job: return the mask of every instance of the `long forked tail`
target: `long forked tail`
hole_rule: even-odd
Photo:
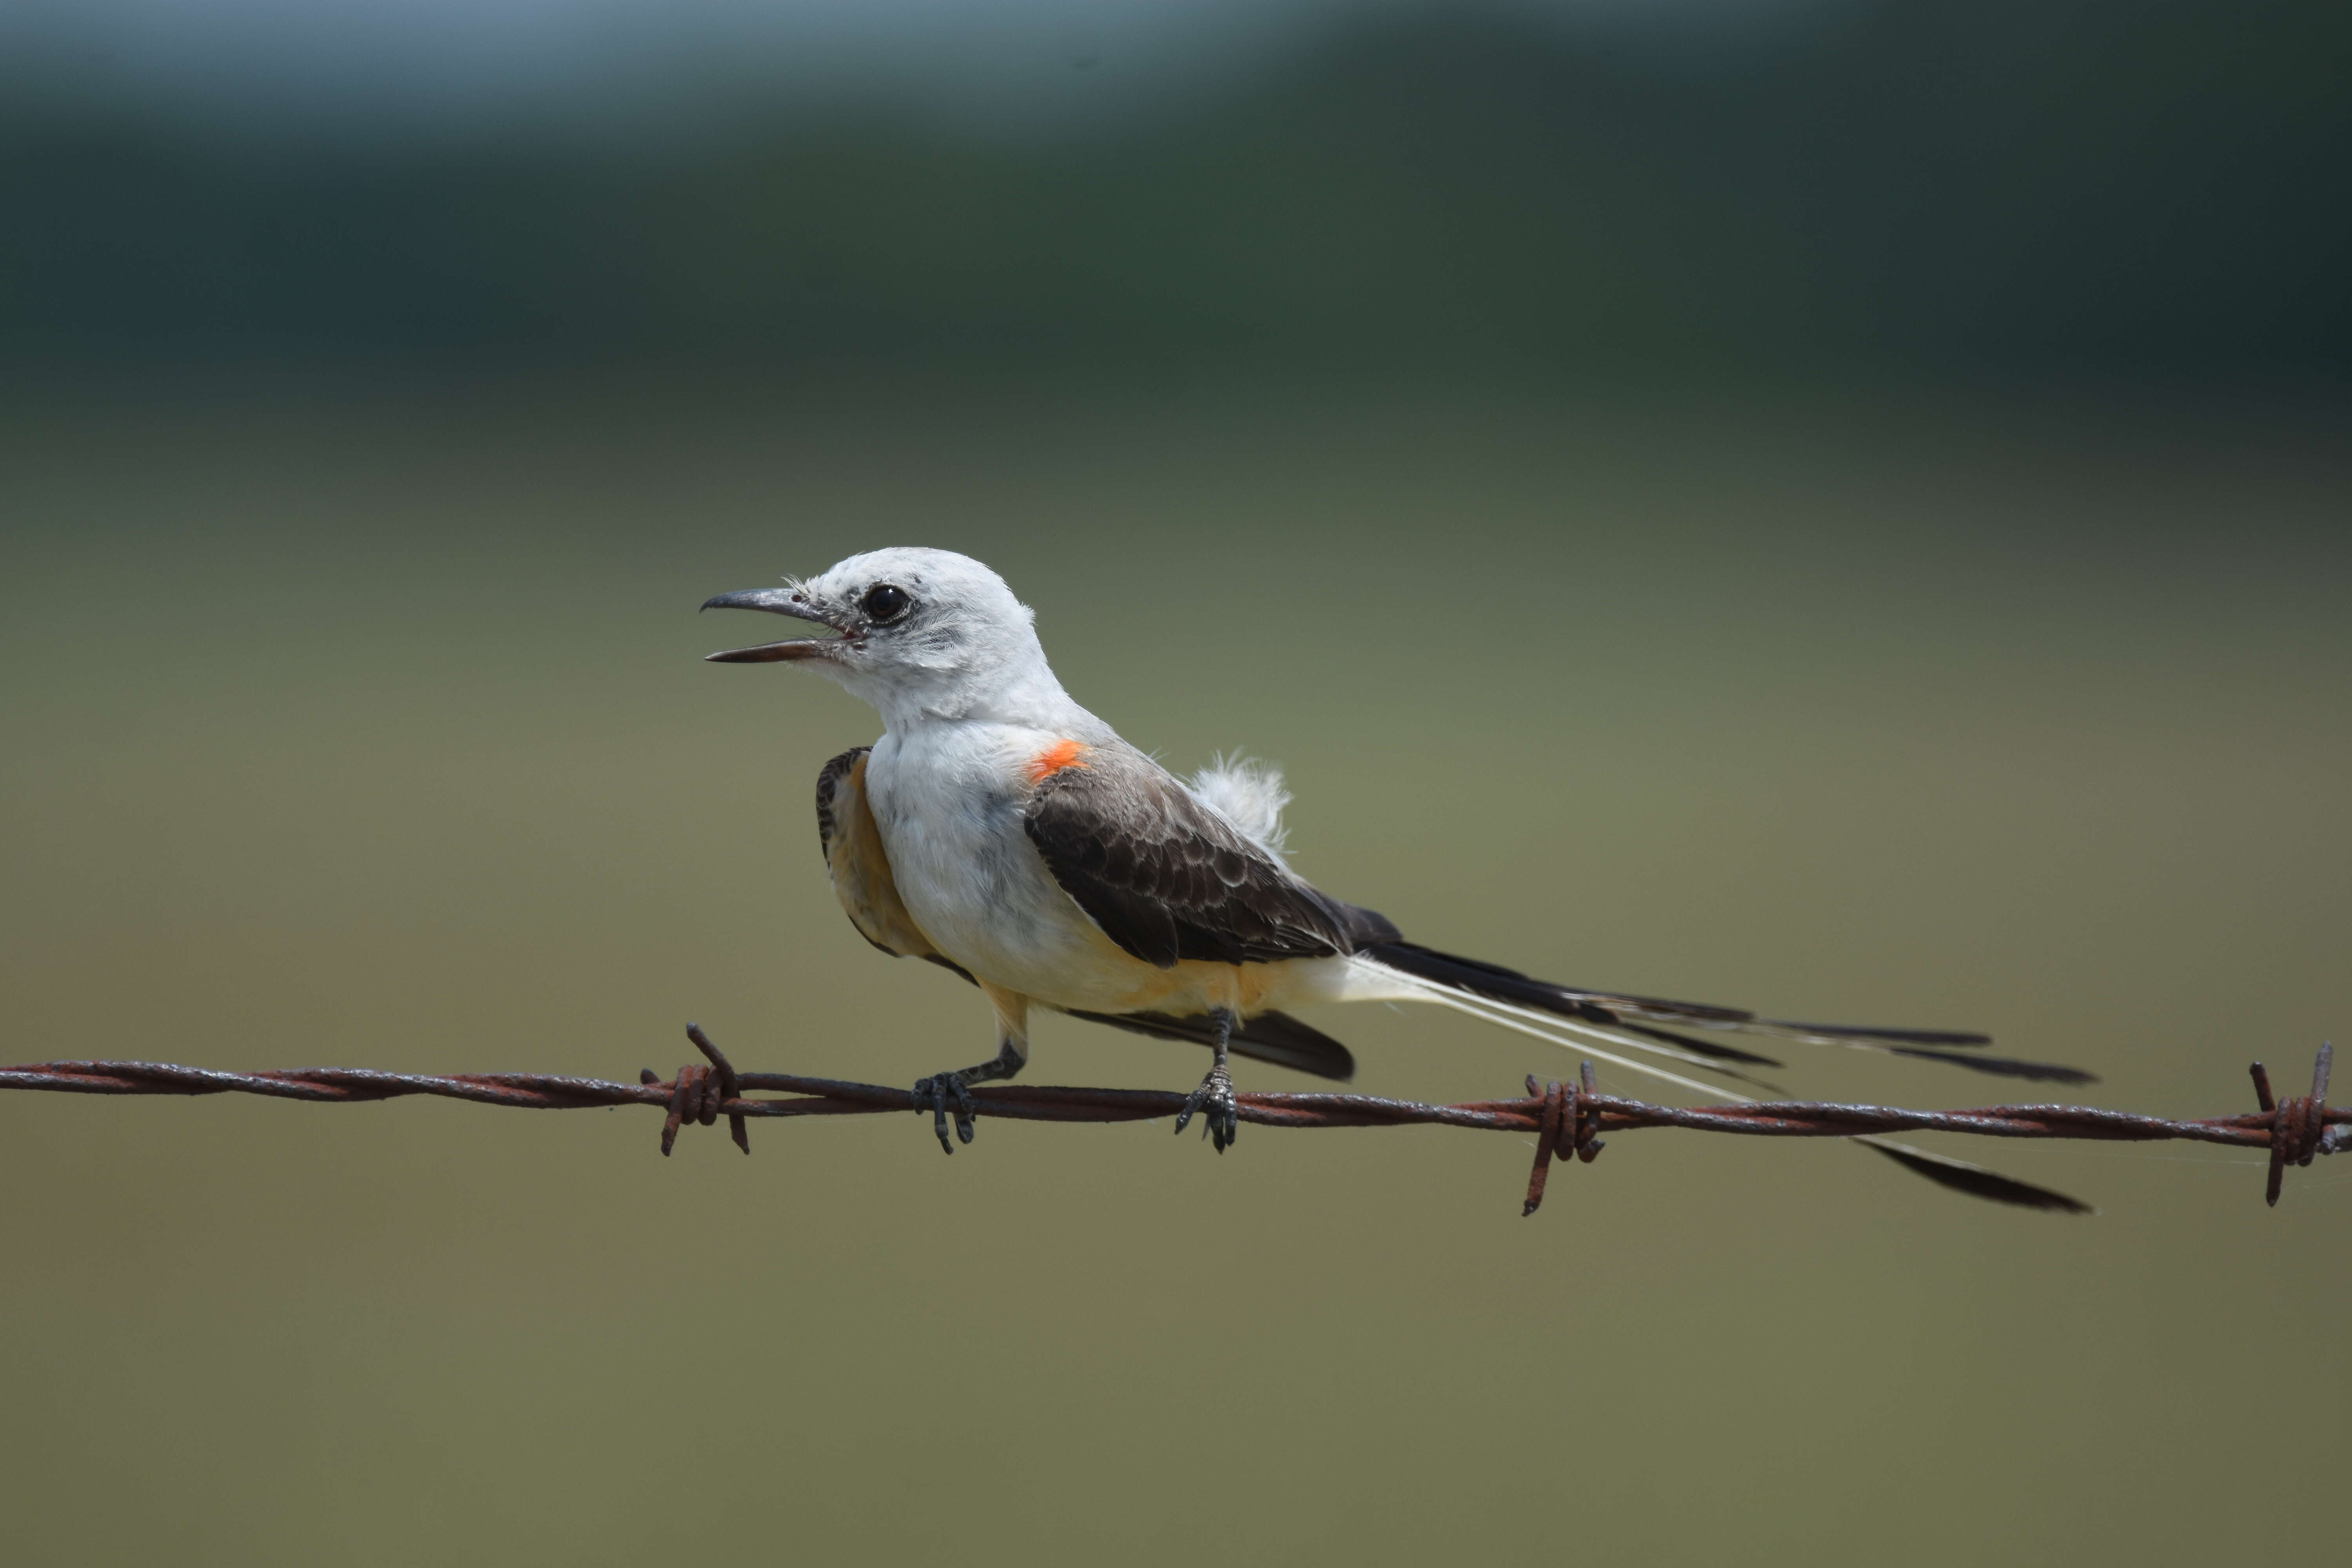
[[[1668,1058],[1768,1089],[1774,1088],[1731,1065],[1780,1067],[1778,1060],[1687,1032],[1746,1033],[1802,1042],[1837,1044],[1943,1061],[2000,1076],[2073,1083],[2096,1081],[2092,1074],[2068,1067],[1960,1054],[1962,1049],[1990,1044],[1989,1036],[1954,1032],[1809,1024],[1761,1018],[1743,1010],[1588,991],[1538,981],[1509,969],[1396,941],[1360,949],[1353,961],[1372,983],[1393,994],[1433,1002],[1634,1072],[1717,1097],[1748,1101],[1754,1099],[1625,1055],[1620,1049]],[[1990,1201],[2054,1212],[2088,1212],[2087,1205],[2058,1193],[1973,1164],[1872,1134],[1853,1139],[1941,1186]]]
[[[1946,1063],[1989,1075],[2069,1084],[2095,1083],[2096,1075],[2068,1066],[1973,1054],[1971,1049],[1990,1044],[1990,1036],[1969,1032],[1811,1023],[1765,1018],[1746,1010],[1626,994],[1589,991],[1531,978],[1516,971],[1404,942],[1372,944],[1358,954],[1403,976],[1507,1009],[1525,1010],[1607,1031],[1627,1045],[1677,1056],[1737,1078],[1723,1063],[1780,1068],[1782,1061],[1692,1033],[1758,1036],[1783,1041],[1834,1045]]]

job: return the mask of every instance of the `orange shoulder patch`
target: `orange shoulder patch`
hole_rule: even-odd
[[[1062,740],[1032,759],[1027,767],[1028,777],[1033,784],[1041,783],[1045,779],[1067,768],[1087,766],[1084,759],[1088,750],[1086,745],[1074,740]]]

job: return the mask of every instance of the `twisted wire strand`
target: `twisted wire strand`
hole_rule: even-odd
[[[2275,1204],[2283,1169],[2352,1146],[2352,1110],[2325,1103],[2332,1047],[2321,1047],[2311,1095],[2276,1100],[2262,1066],[2252,1068],[2261,1110],[2222,1117],[2176,1119],[2074,1105],[2026,1104],[1938,1110],[1819,1101],[1763,1101],[1682,1108],[1599,1093],[1590,1075],[1569,1088],[1528,1080],[1526,1097],[1439,1105],[1348,1093],[1247,1093],[1237,1096],[1240,1121],[1270,1127],[1307,1128],[1437,1125],[1538,1135],[1537,1170],[1530,1182],[1527,1213],[1541,1201],[1544,1171],[1554,1155],[1591,1162],[1604,1133],[1661,1127],[1754,1137],[1844,1138],[1904,1131],[1937,1131],[2000,1138],[2201,1142],[2270,1151],[2269,1201]],[[737,1143],[749,1152],[749,1119],[929,1112],[929,1101],[907,1089],[782,1073],[738,1072],[698,1026],[688,1035],[709,1060],[682,1068],[667,1081],[647,1068],[636,1084],[558,1075],[515,1073],[431,1075],[333,1067],[239,1072],[175,1064],[114,1060],[59,1060],[0,1068],[0,1089],[112,1095],[246,1094],[317,1103],[351,1103],[424,1095],[510,1108],[556,1110],[641,1104],[668,1110],[662,1145],[667,1154],[681,1126],[729,1118]],[[969,1090],[977,1114],[1033,1121],[1117,1122],[1172,1118],[1186,1102],[1179,1091],[992,1084]]]

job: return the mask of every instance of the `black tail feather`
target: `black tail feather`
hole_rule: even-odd
[[[1747,1010],[1619,994],[1590,991],[1538,979],[1502,966],[1441,952],[1416,943],[1395,941],[1361,949],[1362,955],[1412,975],[1486,996],[1596,1024],[1619,1025],[1625,1014],[1700,1028],[1734,1028],[1756,1025],[1756,1016]]]
[[[1978,1166],[1881,1142],[1863,1141],[1867,1147],[1939,1185],[1979,1198],[2049,1212],[2084,1214],[2093,1212],[2090,1206],[2071,1196],[1999,1174]]]
[[[1966,1047],[1990,1045],[1992,1037],[1981,1033],[1876,1026],[1843,1026],[1759,1018],[1753,1020],[1754,1026],[1785,1034],[1910,1045]]]
[[[1411,942],[1383,942],[1362,950],[1362,955],[1416,977],[1486,996],[1598,1024],[1616,1024],[1619,1014],[1604,1005],[1600,995],[1538,980],[1501,966],[1443,952]],[[1685,1021],[1696,1022],[1703,1017],[1743,1023],[1752,1016],[1747,1013],[1694,1005],[1671,1005]]]
[[[1998,1076],[2074,1084],[2097,1081],[2095,1074],[2063,1065],[1958,1055],[1956,1050],[1990,1045],[1991,1037],[1975,1032],[1811,1023],[1759,1017],[1744,1010],[1613,993],[1587,991],[1531,978],[1517,971],[1408,942],[1381,942],[1364,949],[1363,955],[1406,973],[1475,994],[1634,1034],[1717,1060],[1778,1068],[1785,1064],[1760,1055],[1692,1037],[1682,1029],[1749,1033],[1851,1043]]]
[[[1613,1026],[1624,1031],[1674,1045],[1696,1054],[1715,1058],[1772,1068],[1785,1068],[1785,1062],[1748,1051],[1647,1025],[1621,1020]]]
[[[1942,1050],[1889,1046],[1890,1054],[1944,1062],[1987,1075],[2078,1085],[2098,1082],[2096,1074],[2073,1067],[2009,1058],[1970,1056]]]

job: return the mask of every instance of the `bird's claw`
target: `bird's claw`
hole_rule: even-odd
[[[1175,1121],[1175,1132],[1181,1133],[1196,1111],[1204,1111],[1204,1132],[1220,1154],[1236,1142],[1238,1127],[1238,1105],[1228,1068],[1222,1063],[1214,1067],[1187,1099]]]
[[[934,1130],[944,1152],[950,1154],[955,1151],[950,1138],[948,1121],[950,1104],[952,1100],[956,1137],[968,1146],[974,1140],[977,1106],[961,1072],[945,1072],[919,1079],[912,1090],[920,1101],[928,1101],[933,1113]]]

